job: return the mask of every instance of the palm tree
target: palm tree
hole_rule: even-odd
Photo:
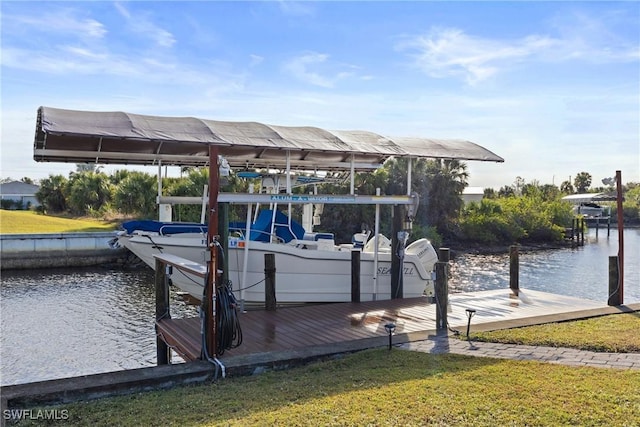
[[[426,198],[426,224],[435,226],[440,233],[444,235],[450,234],[453,230],[453,226],[463,206],[461,195],[468,184],[468,174],[466,164],[458,160],[439,160],[427,160],[426,175],[426,185],[427,191]]]
[[[577,193],[583,193],[587,192],[587,191],[590,186],[592,182],[592,177],[589,173],[585,172],[581,172],[576,175],[574,180],[574,184],[576,188]]]
[[[41,180],[39,189],[36,193],[36,197],[45,209],[54,212],[61,212],[65,211],[67,207],[65,195],[67,190],[68,179],[61,175],[49,175],[49,177]]]
[[[68,201],[69,207],[73,213],[83,215],[101,208],[110,202],[112,197],[112,188],[108,176],[101,172],[78,172],[72,174],[69,181],[68,192]]]
[[[127,174],[118,183],[114,196],[114,207],[119,211],[126,214],[135,214],[143,218],[153,218],[157,216],[156,193],[157,181],[156,177],[146,173],[134,171]]]

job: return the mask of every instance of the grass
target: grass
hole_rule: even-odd
[[[0,210],[0,234],[31,234],[73,232],[88,232],[111,231],[117,229],[117,222],[113,222],[98,220],[87,218],[75,219],[39,214],[32,211],[24,211]]]
[[[449,354],[439,355],[399,350],[373,349],[334,360],[288,370],[247,377],[225,379],[209,384],[66,405],[69,419],[62,422],[67,425],[171,426],[269,426],[273,425],[292,426],[338,425],[345,426],[380,425],[387,426],[435,425],[439,426],[460,425],[486,426],[507,425],[545,426],[570,425],[592,426],[633,425],[640,419],[640,371],[566,366],[529,361],[498,360]],[[598,327],[603,318],[585,320],[596,335],[615,335],[622,341],[636,340]],[[558,324],[553,336],[561,340],[574,333],[572,322]],[[622,313],[613,321],[635,322],[638,316]]]
[[[472,340],[492,342],[559,347],[567,347],[600,352],[618,352],[622,353],[635,352],[640,352],[640,313],[630,313],[605,316],[582,320],[558,323],[552,323],[534,326],[487,332],[470,333]]]

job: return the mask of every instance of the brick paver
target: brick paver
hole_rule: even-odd
[[[408,342],[397,346],[402,349],[432,353],[436,354],[451,353],[474,356],[521,360],[533,360],[550,363],[562,364],[574,366],[589,366],[603,368],[625,369],[640,370],[640,353],[609,353],[586,351],[560,347],[549,347],[492,343],[461,340],[457,338],[443,335],[430,336],[425,340]]]

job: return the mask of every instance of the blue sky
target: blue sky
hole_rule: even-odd
[[[39,179],[75,170],[74,164],[35,163],[32,152],[37,107],[42,105],[58,108],[261,122],[277,125],[316,126],[333,130],[367,130],[385,135],[468,139],[505,158],[504,164],[469,162],[470,186],[497,188],[514,183],[516,178],[557,185],[584,170],[592,175],[595,186],[621,169],[624,182],[640,181],[640,2],[213,2],[126,1],[112,2],[5,1],[1,2],[2,177]]]

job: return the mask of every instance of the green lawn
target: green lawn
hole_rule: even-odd
[[[473,340],[493,342],[559,347],[567,347],[600,352],[627,352],[640,353],[640,313],[632,313],[604,316],[583,320],[567,322],[546,324],[521,328],[475,333],[470,334]]]
[[[69,417],[63,425],[174,426],[312,426],[321,425],[358,426],[369,425],[382,426],[451,425],[474,426],[613,426],[636,425],[640,417],[640,371],[565,366],[538,362],[503,360],[455,355],[439,355],[384,348],[361,352],[338,359],[297,368],[247,377],[222,379],[214,383],[69,405],[57,409],[67,409]],[[604,318],[584,320],[595,335],[612,335],[625,342],[636,338],[610,332],[597,326]],[[573,322],[557,324],[551,344],[575,333]],[[636,324],[636,313],[608,316],[617,325]]]
[[[27,234],[32,233],[36,234],[47,233],[76,232],[86,232],[111,231],[117,229],[117,222],[111,222],[87,218],[79,219],[73,219],[61,217],[39,214],[32,211],[22,211],[6,210],[0,209],[0,234]]]

